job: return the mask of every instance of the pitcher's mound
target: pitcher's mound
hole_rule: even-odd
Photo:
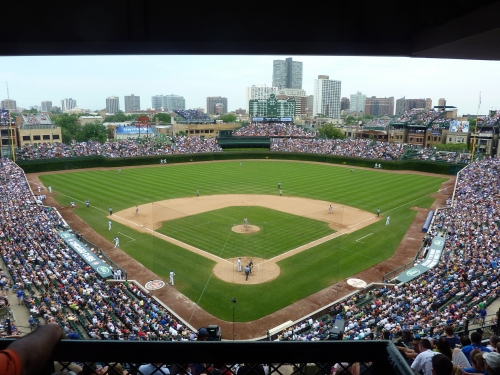
[[[253,225],[246,225],[248,226],[240,225],[236,225],[232,227],[232,231],[238,233],[246,234],[249,233],[254,233],[260,231],[260,227]]]
[[[232,258],[228,259],[228,262],[225,261],[217,263],[214,268],[214,274],[220,279],[227,282],[241,284],[258,284],[268,282],[279,276],[280,272],[279,266],[274,262],[260,258],[248,257],[243,256],[241,259],[242,272],[237,270],[237,258]],[[251,259],[254,265],[252,272],[247,281],[244,270],[245,266],[250,262]]]

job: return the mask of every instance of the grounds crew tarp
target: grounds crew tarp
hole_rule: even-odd
[[[113,277],[112,271],[108,265],[101,260],[93,253],[69,231],[58,232],[59,235],[66,243],[69,246],[85,260],[100,276],[104,278],[108,278]]]
[[[397,282],[402,283],[407,282],[415,278],[429,270],[437,265],[440,259],[444,246],[446,239],[443,237],[435,236],[433,240],[427,255],[425,259],[422,263],[416,265],[410,269],[403,272],[397,278]]]

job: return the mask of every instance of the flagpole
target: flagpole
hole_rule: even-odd
[[[10,109],[10,100],[9,93],[8,84],[6,81],[7,93],[8,112],[9,120],[9,139],[11,146],[12,159],[14,163],[16,161],[15,157],[14,144],[14,140],[12,134],[12,125]]]
[[[472,149],[471,162],[472,163],[474,159],[475,151],[476,139],[478,124],[478,115],[481,103],[481,91],[479,94],[479,100],[477,112],[476,119],[476,124],[474,132],[473,147]]]

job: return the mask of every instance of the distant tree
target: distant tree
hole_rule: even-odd
[[[372,119],[375,117],[369,114],[366,114],[362,116],[362,119]]]
[[[356,122],[356,118],[354,116],[350,115],[348,116],[347,116],[344,123],[345,125],[349,125]]]
[[[171,115],[167,113],[156,113],[152,120],[153,124],[156,120],[158,118],[160,122],[165,123],[170,123],[171,121]]]
[[[135,119],[142,114],[138,114],[126,115],[123,111],[119,111],[113,115],[105,117],[104,122],[120,122],[131,121]]]
[[[219,117],[219,120],[221,120],[225,123],[232,123],[236,121],[236,115],[231,113],[228,113]]]
[[[101,142],[106,142],[108,135],[107,128],[101,123],[97,121],[93,123],[88,123],[80,127],[79,128],[75,138],[77,142],[82,142],[90,140],[95,140]]]
[[[33,108],[29,110],[25,110],[21,113],[26,114],[34,114],[38,113],[38,110],[34,108]]]
[[[345,137],[342,131],[334,125],[332,124],[323,124],[318,130],[320,137],[331,139],[344,139]]]
[[[469,132],[473,133],[475,131],[476,127],[476,118],[474,118],[470,117],[469,119],[468,117],[469,125]]]
[[[64,114],[57,116],[55,120],[57,126],[61,127],[62,131],[62,143],[69,143],[72,139],[76,139],[77,134],[79,130],[80,126],[78,123],[78,116],[74,114],[70,114],[64,113]]]

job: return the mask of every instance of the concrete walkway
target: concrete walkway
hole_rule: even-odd
[[[15,326],[21,331],[22,335],[28,334],[31,330],[29,323],[29,319],[30,315],[28,308],[24,305],[19,305],[17,299],[16,294],[11,291],[7,295],[10,304],[10,308],[12,312]],[[10,278],[6,267],[4,261],[0,257],[0,266],[2,273],[6,274]],[[4,315],[0,317],[2,318],[1,323],[4,324],[4,322],[7,317],[8,316]]]

